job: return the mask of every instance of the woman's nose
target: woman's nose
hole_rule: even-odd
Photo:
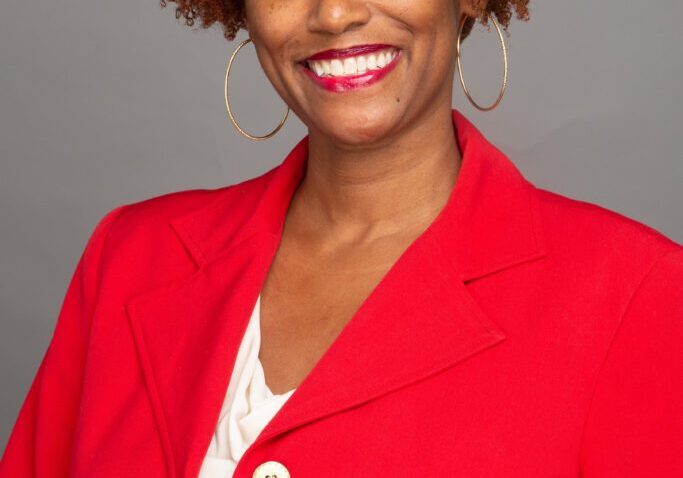
[[[369,20],[371,15],[370,9],[366,0],[312,0],[313,3],[307,23],[308,31],[322,33],[339,34],[366,24]]]

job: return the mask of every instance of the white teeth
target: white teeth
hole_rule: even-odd
[[[380,53],[378,56],[377,61],[377,65],[381,68],[385,66],[385,57],[383,53]]]
[[[342,67],[342,62],[338,59],[334,59],[330,62],[331,68],[331,74],[334,76],[339,76],[343,74],[344,72],[343,65]]]
[[[367,69],[366,58],[362,56],[358,56],[356,61],[357,67],[357,73],[364,73]]]
[[[350,76],[363,73],[369,70],[374,70],[383,68],[393,60],[398,53],[398,50],[391,48],[374,54],[362,55],[341,59],[310,61],[308,62],[309,68],[319,76]]]
[[[344,59],[344,74],[349,75],[355,74],[357,71],[356,59],[352,57]]]

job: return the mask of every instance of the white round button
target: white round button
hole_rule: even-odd
[[[255,470],[253,474],[253,478],[291,478],[288,469],[282,464],[276,461],[267,461],[258,466]]]

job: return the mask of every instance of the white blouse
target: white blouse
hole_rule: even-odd
[[[263,367],[258,357],[260,346],[260,312],[261,296],[259,295],[240,346],[234,367],[215,431],[201,468],[198,478],[231,478],[242,455],[255,440],[262,430],[296,389],[291,390],[283,394],[276,395],[266,386]]]

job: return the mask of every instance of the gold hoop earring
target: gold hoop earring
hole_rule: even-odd
[[[244,45],[251,42],[251,38],[248,38],[239,44],[231,56],[227,66],[225,78],[224,92],[225,96],[225,102],[228,116],[235,128],[244,136],[254,141],[267,139],[275,135],[282,127],[287,120],[290,109],[289,106],[283,118],[275,129],[266,135],[260,136],[251,135],[242,129],[237,123],[231,111],[228,92],[228,86],[230,73],[235,56]]]
[[[508,79],[508,59],[506,46],[501,29],[494,16],[488,13],[488,18],[493,22],[498,34],[502,48],[504,69],[504,76],[502,86],[498,98],[491,106],[483,107],[476,103],[472,97],[465,83],[462,72],[460,48],[462,30],[464,26],[467,16],[463,15],[462,19],[459,26],[456,45],[456,60],[460,81],[466,96],[473,106],[482,111],[490,111],[497,107],[504,95]]]

